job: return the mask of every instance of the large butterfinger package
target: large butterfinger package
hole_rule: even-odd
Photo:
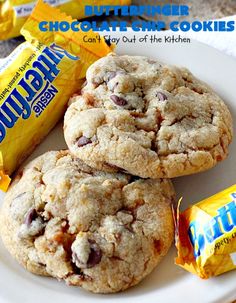
[[[99,35],[92,31],[86,33],[87,37],[93,38],[98,42],[91,44],[85,43],[83,38],[85,34],[81,31],[77,32],[70,30],[66,32],[50,32],[44,33],[40,32],[38,25],[41,20],[46,20],[65,21],[72,22],[72,18],[67,16],[56,8],[50,6],[42,1],[39,1],[33,12],[22,29],[22,33],[27,41],[17,47],[10,56],[0,62],[0,148],[2,163],[1,167],[3,176],[11,174],[43,139],[61,118],[67,106],[67,102],[72,95],[81,88],[87,68],[94,62],[112,51],[103,38],[99,39],[94,38]],[[2,177],[2,188],[6,189],[9,179]]]

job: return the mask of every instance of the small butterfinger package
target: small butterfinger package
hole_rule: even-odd
[[[37,0],[0,0],[0,40],[3,40],[19,36],[21,28],[24,24],[31,13],[36,4]],[[85,18],[85,5],[95,5],[121,5],[130,4],[131,0],[104,0],[106,1],[96,0],[97,1],[91,0],[84,1],[78,0],[45,0],[45,2],[52,6],[59,8],[63,12],[75,18],[80,19]]]
[[[198,275],[204,279],[219,275],[225,272],[236,269],[236,184],[219,193],[200,202],[190,207],[182,213],[177,212],[176,244],[178,255],[176,259],[176,263],[189,271]]]
[[[107,45],[103,38],[95,39],[99,35],[91,31],[87,32],[86,35],[96,40],[97,42],[91,44],[83,42],[84,33],[82,31],[74,32],[70,30],[66,32],[50,32],[44,33],[40,32],[38,25],[41,20],[66,21],[71,22],[72,18],[67,16],[56,8],[50,6],[42,1],[39,1],[32,14],[22,29],[22,33],[25,37],[26,41],[16,48],[10,56],[0,62],[0,150],[2,158],[2,170],[5,174],[10,175],[48,133],[55,125],[62,116],[66,108],[68,100],[72,94],[79,90],[83,82],[87,68],[94,62],[101,57],[107,55],[112,49]]]

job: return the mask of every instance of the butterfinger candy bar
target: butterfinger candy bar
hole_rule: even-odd
[[[176,263],[187,270],[200,276],[201,278],[206,279],[210,277],[219,275],[230,270],[236,269],[236,185],[235,185],[223,191],[192,206],[183,212],[177,215],[176,245],[178,252],[178,256],[176,259]]]
[[[24,35],[27,41],[18,46],[13,53],[0,63],[0,152],[2,153],[4,172],[10,175],[48,133],[55,125],[62,116],[66,108],[67,102],[72,94],[79,90],[83,82],[87,68],[94,62],[101,57],[107,55],[112,49],[107,45],[103,38],[94,40],[98,41],[92,44],[83,42],[83,32],[73,32],[41,33],[38,28],[38,23],[42,20],[53,20],[57,21],[64,20],[71,22],[72,18],[67,16],[55,8],[49,6],[41,1],[38,4],[22,30],[22,34]],[[91,31],[85,34],[93,39],[99,35]]]
[[[31,13],[36,4],[37,0],[8,0],[2,1],[0,0],[0,40],[3,40],[19,36],[22,27]],[[103,1],[99,0],[88,0],[84,1],[80,0],[45,0],[45,2],[60,9],[61,11],[66,13],[74,18],[80,19],[85,18],[85,5],[125,5],[130,4],[131,0],[107,0]]]

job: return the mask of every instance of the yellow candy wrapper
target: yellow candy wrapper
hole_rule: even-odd
[[[92,44],[83,42],[83,32],[54,32],[43,33],[38,30],[38,23],[42,20],[65,20],[71,23],[72,19],[57,9],[39,1],[32,14],[21,31],[27,41],[18,46],[12,54],[0,63],[0,152],[2,153],[4,172],[10,175],[50,131],[62,116],[65,110],[70,96],[80,89],[83,82],[87,68],[95,61],[111,52],[111,48],[106,43],[103,38]],[[91,31],[85,34],[94,39],[99,35]]]
[[[2,1],[0,0],[0,40],[3,40],[19,36],[22,27],[31,13],[36,4],[37,0],[8,0]],[[127,5],[131,3],[131,0],[103,0],[88,0],[84,1],[78,0],[45,0],[45,2],[52,6],[59,8],[63,12],[64,12],[74,18],[80,19],[85,18],[84,10],[86,5]]]
[[[1,151],[0,153],[0,190],[4,191],[5,192],[6,192],[11,181],[10,177],[7,175],[5,175],[3,168],[3,159]]]
[[[233,186],[192,206],[180,214],[177,208],[176,244],[178,255],[175,261],[177,265],[181,266],[192,273],[199,275],[201,278],[205,279],[222,274],[223,273],[231,270],[236,269],[236,185]]]

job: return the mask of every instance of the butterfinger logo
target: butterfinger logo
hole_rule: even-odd
[[[222,236],[226,236],[228,232],[232,231],[236,226],[236,193],[233,193],[232,196],[234,200],[226,205],[222,207],[217,210],[218,215],[214,217],[208,222],[201,227],[201,223],[200,220],[195,220],[190,223],[189,232],[189,237],[192,244],[194,248],[194,256],[196,257],[200,256],[205,247],[206,247],[207,243],[211,243]],[[229,244],[229,238],[225,237],[220,243],[224,245]],[[216,244],[216,248],[218,247]]]
[[[176,246],[178,251],[178,255],[175,262],[187,270],[200,276],[200,277],[205,279],[210,277],[219,275],[230,270],[236,269],[235,255],[236,251],[236,185],[234,185],[221,192],[198,203],[192,206],[177,216],[177,223]]]
[[[27,71],[22,79],[17,84],[15,88],[11,91],[9,95],[1,106],[0,117],[0,142],[2,142],[6,135],[7,128],[12,128],[19,118],[28,119],[31,114],[32,109],[38,117],[54,97],[58,91],[56,87],[51,84],[60,72],[58,65],[64,56],[66,56],[72,60],[77,60],[80,58],[71,54],[54,44],[52,44],[50,48],[45,47],[41,54],[33,61],[32,68]]]

